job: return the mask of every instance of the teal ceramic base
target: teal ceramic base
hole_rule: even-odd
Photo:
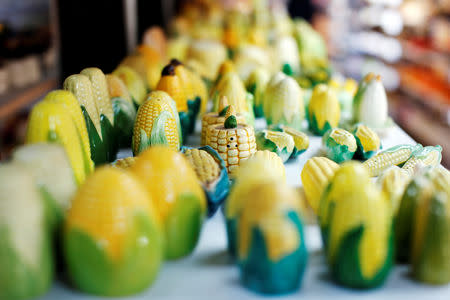
[[[237,226],[237,220],[235,219],[227,219],[225,220],[226,226],[227,242],[228,240],[227,247],[228,251],[231,257],[235,258],[236,256],[237,242],[236,244]]]

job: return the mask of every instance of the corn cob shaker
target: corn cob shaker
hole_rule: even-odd
[[[436,147],[430,146],[424,147],[422,151],[415,152],[406,162],[401,168],[406,171],[409,175],[413,175],[416,165],[430,166],[435,167],[440,164],[442,157],[441,150],[442,152],[442,148],[440,145],[434,146]]]
[[[223,125],[219,124],[210,127],[208,134],[209,146],[216,150],[225,162],[229,175],[233,177],[233,172],[239,167],[240,162],[250,157],[254,153],[256,152],[256,141],[253,127],[243,124],[238,124],[234,107],[232,104],[227,111]]]

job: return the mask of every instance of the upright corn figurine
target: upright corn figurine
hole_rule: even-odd
[[[338,128],[334,128],[325,133],[322,139],[323,145],[328,157],[334,161],[340,163],[352,159],[357,149],[357,143],[355,137],[349,132],[343,129]]]
[[[268,83],[270,79],[270,73],[266,70],[262,68],[255,68],[252,72],[247,80],[246,85],[247,91],[253,95],[254,99],[254,111],[255,117],[263,117],[263,99],[265,90]]]
[[[120,66],[115,70],[114,70],[113,74],[119,77],[125,84],[134,102],[136,107],[142,104],[145,100],[147,92],[145,85],[143,81],[140,77],[134,70],[129,67],[125,66]]]
[[[238,168],[240,162],[250,157],[254,153],[256,152],[256,144],[254,130],[251,126],[237,123],[236,113],[232,104],[226,114],[224,123],[223,124],[211,126],[209,130],[207,139],[209,142],[209,146],[216,150],[225,162],[229,174],[232,175],[234,171]]]
[[[308,109],[309,129],[315,134],[319,135],[323,135],[329,130],[338,126],[340,119],[340,106],[336,96],[334,92],[331,88],[324,84],[319,84],[314,88],[309,104]]]
[[[132,145],[133,152],[136,156],[138,154],[150,146],[160,144],[167,145],[173,149],[178,151],[180,148],[182,139],[180,123],[174,101],[172,99],[166,92],[160,91],[155,91],[150,93],[145,103],[140,106],[138,110],[135,122]]]
[[[107,74],[106,77],[107,84],[109,96],[111,98],[117,98],[115,97],[121,98],[132,104],[133,104],[133,101],[131,95],[128,90],[123,80],[121,79],[117,76],[113,74]]]
[[[364,162],[363,165],[368,169],[371,176],[377,176],[390,167],[394,165],[399,165],[407,161],[411,156],[414,153],[422,150],[423,146],[419,144],[413,145],[403,144],[405,145],[398,145],[385,150],[372,157]]]
[[[442,153],[441,155],[442,147],[439,145],[435,146],[427,146],[422,149],[422,151],[418,151],[412,154],[412,155],[405,163],[402,167],[408,174],[412,175],[416,166],[418,165],[435,167],[439,165],[442,159]]]

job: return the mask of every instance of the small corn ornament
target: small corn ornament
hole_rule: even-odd
[[[108,88],[109,96],[110,99],[118,97],[123,99],[131,103],[133,103],[131,96],[125,84],[122,79],[121,80],[118,76],[111,74],[107,74],[106,77],[107,84]]]
[[[309,136],[304,133],[293,128],[286,126],[282,126],[282,130],[293,138],[294,142],[294,149],[291,155],[291,158],[295,158],[304,152],[309,148]]]
[[[185,112],[188,110],[187,103],[187,97],[185,89],[182,82],[175,72],[175,67],[171,63],[162,69],[161,78],[157,86],[157,90],[164,91],[172,97],[176,104],[177,112]]]
[[[209,142],[209,146],[216,150],[225,162],[229,174],[232,175],[242,161],[250,157],[254,153],[256,152],[256,144],[254,130],[251,126],[243,124],[237,124],[234,107],[232,104],[226,114],[226,118],[224,124],[211,126],[208,133],[207,139]]]
[[[340,163],[352,159],[357,149],[357,145],[355,137],[349,132],[343,129],[337,128],[330,129],[323,137],[322,140],[326,152],[328,157],[329,158],[338,163]]]
[[[192,81],[190,75],[188,71],[181,62],[173,58],[170,62],[174,69],[175,74],[178,78],[181,86],[183,86],[184,92],[186,99],[190,100],[194,100],[196,96],[194,92]]]
[[[340,167],[335,162],[325,157],[313,157],[308,160],[302,170],[301,175],[302,184],[305,192],[307,201],[317,215],[319,212],[319,208],[321,196],[326,187],[336,171]]]
[[[91,82],[92,86],[92,90],[94,98],[98,111],[99,115],[105,115],[109,120],[112,125],[114,125],[114,115],[112,106],[110,100],[109,96],[107,83],[106,78],[103,72],[98,68],[87,68],[82,70],[80,74],[87,76]]]
[[[90,144],[88,133],[85,120],[83,116],[82,111],[79,104],[77,100],[71,92],[63,90],[56,90],[49,93],[45,96],[44,101],[54,103],[58,103],[64,106],[67,111],[71,116],[77,128],[77,130],[82,142],[82,149],[84,157],[84,161],[89,164],[90,173],[94,168],[94,164],[91,159],[91,155]]]
[[[411,177],[406,171],[396,166],[392,166],[385,171],[379,176],[377,180],[377,184],[386,195],[391,205],[392,214],[395,216],[397,214],[400,204],[402,196]]]
[[[247,179],[251,177],[266,176],[272,176],[277,179],[281,179],[282,181],[286,181],[286,171],[283,162],[279,156],[273,152],[266,150],[261,151],[257,151],[241,164],[236,174],[236,178]]]
[[[338,126],[340,119],[341,112],[339,103],[333,89],[324,84],[319,84],[314,88],[309,104],[308,109],[309,127],[312,132],[318,135],[323,135],[329,130]]]
[[[69,158],[77,183],[80,184],[84,181],[86,176],[91,170],[91,166],[90,162],[86,161],[82,149],[83,145],[77,130],[75,123],[64,105],[47,101],[42,101],[34,106],[31,112],[26,137],[26,144],[32,144],[44,142],[47,143],[57,143],[63,146]]]
[[[207,197],[208,207],[208,216],[211,217],[227,197],[229,191],[230,185],[225,164],[217,152],[207,145],[198,149],[187,149],[183,150],[185,156],[192,166],[203,187],[204,190]]]
[[[201,141],[201,145],[208,145],[207,136],[207,131],[211,125],[223,124],[225,120],[226,109],[227,110],[229,106],[228,101],[226,96],[224,96],[220,99],[219,108],[219,112],[212,112],[204,114],[202,118]],[[238,124],[246,124],[245,118],[242,114],[236,113],[236,117]]]
[[[394,165],[399,165],[407,161],[411,156],[414,152],[419,151],[423,148],[421,144],[411,145],[403,144],[405,145],[398,145],[385,150],[372,157],[364,162],[363,165],[368,168],[369,172],[372,177],[380,175],[384,171],[390,167]]]
[[[365,160],[375,155],[377,151],[381,148],[381,142],[379,136],[373,130],[368,127],[364,125],[360,124],[355,129],[353,132],[358,146],[355,156],[358,158]]]
[[[128,90],[131,95],[136,106],[138,106],[144,102],[146,97],[147,91],[145,85],[143,81],[140,77],[134,70],[129,67],[125,66],[120,66],[115,70],[114,70],[113,74],[119,77],[125,84]]]
[[[134,128],[132,145],[133,153],[136,155],[152,145],[160,144],[164,144],[177,151],[180,149],[181,143],[181,131],[179,117],[175,105],[175,103],[167,93],[162,91],[155,91],[150,93],[146,101],[139,107],[136,118]]]
[[[113,165],[115,167],[122,169],[127,169],[134,165],[136,163],[137,157],[135,157],[131,156],[133,157],[128,157],[116,160]]]
[[[191,81],[192,87],[193,92],[195,97],[200,97],[201,100],[200,111],[201,114],[204,114],[206,111],[208,100],[208,92],[207,87],[205,83],[201,77],[196,73],[188,69],[186,69],[186,70],[189,75]]]
[[[413,175],[415,168],[420,165],[425,166],[430,166],[435,167],[439,165],[442,159],[442,148],[440,145],[434,146],[436,147],[430,146],[424,147],[422,151],[415,152],[405,163],[401,168],[406,171],[409,175]]]
[[[261,151],[264,150],[268,150],[277,154],[281,158],[283,162],[286,162],[290,157],[293,151],[295,146],[294,141],[292,136],[284,132],[273,131],[269,130],[263,130],[255,134],[256,140],[257,150]]]
[[[255,117],[263,117],[263,99],[265,90],[268,83],[270,79],[270,73],[266,70],[262,68],[255,68],[250,74],[249,78],[247,79],[246,86],[247,90],[253,95],[254,99],[254,111]]]

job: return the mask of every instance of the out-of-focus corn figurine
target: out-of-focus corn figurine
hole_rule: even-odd
[[[337,283],[352,288],[371,288],[381,285],[389,274],[393,261],[393,249],[394,240],[391,209],[389,203],[379,188],[372,182],[367,169],[357,162],[348,162],[339,168],[322,196],[320,214],[319,215],[324,243],[332,276]]]
[[[276,77],[271,79],[266,88],[264,98],[263,109],[266,120],[269,125],[285,125],[301,131],[301,129],[305,114],[303,100],[303,94],[301,89],[297,82],[293,78],[286,76],[275,75]]]
[[[64,218],[66,211],[70,207],[72,198],[77,189],[77,185],[70,163],[63,146],[55,144],[40,143],[31,145],[25,145],[16,149],[13,154],[13,161],[17,164],[24,166],[32,174],[41,194],[46,206],[46,213],[48,221],[52,230],[56,229],[60,225]]]
[[[243,285],[252,290],[265,294],[280,294],[294,291],[299,288],[306,265],[307,259],[307,251],[303,231],[299,194],[292,188],[281,181],[272,181],[254,185],[245,196],[248,200],[245,202],[238,220],[238,261]]]
[[[46,211],[45,205],[41,198],[35,181],[29,170],[14,163],[1,163],[0,168],[0,264],[0,299],[29,299],[39,297],[48,291],[51,286],[53,277],[53,262],[50,233],[45,215]]]
[[[210,81],[214,81],[217,76],[218,70],[223,61],[225,61],[227,57],[227,51],[225,46],[221,43],[217,41],[202,39],[204,40],[194,40],[190,45],[188,52],[188,59],[197,62],[192,65],[199,66],[193,70],[200,74],[200,75]]]
[[[376,154],[380,150],[381,146],[381,142],[379,136],[373,130],[366,126],[362,124],[358,124],[354,130],[353,129],[353,134],[356,140],[357,146],[357,150],[354,156],[359,159],[366,160]]]
[[[250,74],[247,80],[246,85],[247,91],[253,95],[254,99],[254,108],[253,106],[255,117],[264,117],[263,110],[263,99],[265,90],[268,83],[270,79],[270,74],[265,68],[260,67],[253,70]]]
[[[144,83],[140,76],[131,68],[127,66],[120,66],[115,70],[113,71],[113,75],[118,76],[125,84],[134,102],[136,107],[142,104],[146,99],[147,91]]]
[[[86,161],[88,157],[83,154],[83,145],[74,122],[65,106],[61,104],[43,101],[34,106],[31,112],[26,137],[26,144],[45,143],[57,143],[63,146],[69,159],[77,184],[81,184],[85,179],[86,175],[91,172],[91,167],[90,160]]]
[[[420,151],[415,152],[411,156],[405,163],[401,168],[411,175],[415,172],[414,171],[416,166],[428,166],[435,167],[439,165],[442,159],[442,147],[439,145],[435,146],[426,146]]]
[[[225,163],[216,151],[209,146],[205,146],[197,149],[183,149],[184,154],[194,169],[198,178],[202,185],[206,195],[208,204],[208,217],[212,217],[228,195],[230,184]]]
[[[236,113],[233,105],[230,105],[226,113],[224,123],[222,124],[210,126],[207,137],[208,145],[218,152],[219,154],[225,162],[229,175],[232,176],[235,169],[237,169],[241,161],[246,159],[256,152],[256,141],[253,127],[243,124],[237,124]]]
[[[322,140],[323,146],[325,150],[328,157],[329,158],[338,163],[340,163],[352,159],[357,149],[357,143],[355,137],[349,132],[343,129],[337,128],[333,128],[324,134]]]
[[[150,93],[146,101],[139,107],[135,121],[132,145],[134,155],[138,155],[141,152],[151,146],[160,144],[167,145],[178,152],[182,143],[180,122],[176,108],[175,103],[167,93],[162,91],[155,91]]]
[[[393,216],[396,216],[399,208],[401,199],[406,188],[411,178],[411,177],[408,173],[397,166],[392,166],[385,171],[378,177],[377,182],[378,185],[386,195],[390,203]]]
[[[294,159],[306,151],[309,147],[309,136],[304,133],[288,126],[281,125],[277,125],[275,126],[269,126],[269,129],[286,133],[292,137],[294,142],[294,146],[291,156],[290,154],[290,158]]]
[[[378,129],[386,127],[388,123],[388,106],[386,93],[380,76],[369,72],[362,80],[359,84],[356,94],[353,101],[353,113],[354,121],[357,122],[363,123],[371,128]]]
[[[317,215],[319,212],[319,208],[321,196],[326,187],[338,168],[340,166],[333,161],[325,157],[313,157],[308,160],[302,170],[301,175],[302,184],[304,189],[307,201]]]
[[[116,160],[113,165],[115,167],[122,169],[127,169],[134,165],[136,163],[137,157],[136,157],[130,156],[132,157],[127,157],[120,159]]]
[[[339,103],[335,94],[333,90],[324,84],[318,84],[314,89],[309,103],[308,110],[309,128],[314,134],[321,135],[325,134],[329,130],[338,126],[340,119],[340,115],[341,115]]]
[[[410,158],[413,153],[420,151],[424,148],[419,144],[413,145],[403,144],[392,147],[381,152],[370,158],[363,163],[364,166],[367,167],[371,176],[377,176],[390,167],[394,165],[399,165],[405,162]]]
[[[162,222],[165,234],[165,257],[169,259],[176,259],[190,254],[194,249],[197,243],[202,225],[207,209],[207,204],[203,190],[195,172],[184,155],[166,146],[155,146],[150,148],[141,154],[136,162],[130,169],[144,184],[148,192],[151,196],[155,207]]]
[[[231,188],[230,194],[224,205],[224,210],[226,221],[226,226],[228,245],[228,252],[235,258],[237,249],[237,233],[238,229],[237,221],[248,198],[246,196],[255,184],[260,184],[264,182],[269,182],[276,180],[286,182],[285,168],[281,159],[279,156],[272,152],[265,150],[265,151],[256,151],[250,158],[243,162],[236,172],[233,186]]]
[[[278,70],[284,69],[287,66],[290,70],[292,74],[288,74],[291,75],[298,74],[300,71],[300,64],[299,51],[295,39],[291,36],[279,36],[275,42],[275,56],[278,60]]]
[[[256,140],[257,150],[267,150],[275,153],[280,156],[283,162],[286,162],[290,157],[294,149],[295,145],[294,140],[292,136],[284,132],[275,131],[269,130],[263,130],[256,133]]]
[[[439,284],[446,284],[450,282],[450,241],[449,237],[450,225],[450,172],[442,167],[433,169],[427,168],[418,174],[411,182],[406,189],[402,199],[396,222],[396,226],[397,258],[401,261],[408,261],[412,263],[412,274],[415,279],[422,282],[436,285]]]
[[[111,98],[117,98],[115,97],[121,98],[132,104],[133,104],[133,101],[131,95],[128,90],[123,80],[118,77],[118,76],[112,74],[108,74],[104,77],[106,77],[107,85],[110,99]]]
[[[105,166],[95,171],[78,191],[67,214],[64,231],[64,246],[66,262],[70,279],[77,288],[84,292],[104,296],[123,296],[137,293],[147,288],[156,278],[163,256],[163,236],[158,217],[158,213],[145,188],[136,177],[126,171],[116,168]]]

